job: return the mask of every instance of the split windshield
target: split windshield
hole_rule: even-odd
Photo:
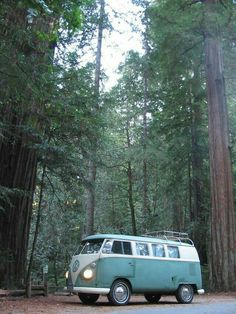
[[[102,245],[104,240],[102,239],[98,239],[100,240],[92,240],[85,242],[85,244],[82,249],[80,253],[81,254],[97,254],[99,251]]]

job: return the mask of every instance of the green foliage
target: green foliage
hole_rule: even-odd
[[[12,205],[12,199],[17,196],[24,195],[24,191],[16,188],[9,188],[1,185],[0,188],[0,211],[5,212],[5,207],[1,206],[1,204],[7,204]]]
[[[49,281],[51,285],[64,285],[64,274],[67,269],[71,256],[76,250],[81,236],[82,208],[81,200],[79,197],[79,188],[78,183],[74,182],[66,183],[63,184],[53,173],[48,172],[44,185],[45,190],[44,195],[44,202],[42,214],[40,231],[37,243],[36,251],[34,256],[33,275],[33,280],[39,280],[43,278],[41,272],[44,265],[49,265]],[[32,231],[31,240],[34,235],[34,227],[37,214],[38,198],[38,191],[36,191],[33,210]],[[74,185],[74,189],[70,187]]]
[[[20,143],[18,147],[26,147],[30,151],[35,153],[40,164],[47,169],[48,178],[47,189],[45,193],[45,200],[52,199],[58,194],[62,184],[67,185],[68,195],[62,191],[60,196],[62,204],[68,198],[76,199],[82,194],[84,154],[87,144],[94,135],[96,131],[95,125],[99,125],[100,121],[91,114],[94,101],[94,90],[93,65],[79,67],[74,55],[67,50],[59,51],[61,59],[53,58],[56,46],[65,45],[71,43],[71,38],[79,32],[87,32],[91,35],[96,26],[94,22],[83,23],[84,12],[90,11],[90,19],[93,10],[95,10],[94,1],[79,1],[19,1],[17,6],[11,1],[1,3],[0,58],[1,83],[0,102],[0,111],[2,116],[1,129],[1,149],[3,143],[16,144]],[[49,229],[56,226],[56,219],[53,226],[47,226],[47,219],[41,221],[45,228],[40,229],[39,244],[46,243],[42,253],[41,246],[37,248],[34,268],[37,273],[39,264],[43,264],[48,259],[56,263],[61,262],[61,271],[65,269],[65,265],[68,261],[68,255],[64,254],[64,249],[68,244],[58,245],[57,240],[53,237],[45,239],[46,233],[54,233]],[[12,205],[12,201],[17,193],[25,193],[23,187],[20,191],[9,186],[1,186],[0,192],[2,209],[6,215],[6,204]],[[66,226],[62,220],[57,220],[57,232],[59,238],[65,239]],[[74,238],[67,237],[69,242],[73,245],[78,242],[74,231]],[[77,214],[76,228],[83,219],[82,215]],[[81,37],[78,45],[85,46],[86,38]],[[69,187],[72,183],[76,187],[73,193]],[[52,207],[56,218],[58,215],[57,208]],[[62,67],[62,56],[66,61],[65,68]],[[70,220],[72,216],[68,213],[65,219]],[[75,206],[70,211],[76,213]],[[63,37],[61,33],[61,27],[63,27]],[[35,200],[38,192],[36,187]],[[34,230],[34,220],[31,228]],[[64,225],[64,232],[60,226]],[[47,241],[52,239],[51,244]]]
[[[14,143],[20,138],[24,139],[23,145],[37,153],[39,178],[43,167],[46,167],[46,176],[43,185],[43,203],[41,220],[33,267],[34,278],[40,277],[43,265],[49,264],[49,282],[58,285],[62,284],[69,261],[83,235],[83,226],[85,222],[85,191],[88,186],[87,175],[88,160],[96,142],[97,148],[95,159],[97,167],[95,226],[96,232],[132,233],[131,216],[128,191],[128,163],[131,163],[133,198],[138,234],[144,230],[173,229],[188,231],[195,237],[195,231],[200,230],[202,244],[208,227],[209,197],[207,122],[203,52],[203,38],[205,27],[203,4],[184,0],[132,1],[145,9],[145,44],[148,49],[142,57],[136,51],[130,51],[124,63],[119,66],[120,78],[113,90],[100,94],[99,115],[94,108],[96,101],[94,82],[95,63],[91,61],[85,65],[80,57],[92,46],[95,32],[99,18],[97,1],[87,0],[79,1],[73,0],[20,0],[17,6],[11,1],[3,1],[0,6],[0,72],[1,76],[0,107],[2,118],[0,125],[0,143],[8,141]],[[222,16],[217,12],[210,18],[219,20],[224,38],[226,81],[230,115],[230,129],[234,170],[236,175],[235,122],[235,41],[234,36],[235,20],[231,2],[224,7],[220,7]],[[37,179],[34,201],[30,241],[31,248],[38,211],[41,181]],[[23,191],[0,185],[0,198],[2,202],[11,204],[15,194]],[[144,215],[143,202],[144,180],[143,167],[144,160],[147,166],[148,215]],[[199,208],[203,210],[197,218],[194,213]],[[9,20],[5,21],[4,16],[9,16]],[[8,23],[11,18],[16,22]]]
[[[64,17],[66,22],[67,22],[68,28],[69,28],[73,31],[77,30],[82,24],[82,16],[80,8],[79,8],[76,6],[70,8],[70,11],[65,11],[64,15],[62,16]]]
[[[187,14],[180,6],[186,3],[162,1],[148,10],[150,20],[149,39],[151,50],[142,57],[134,52],[130,52],[125,63],[119,67],[122,75],[117,85],[106,98],[109,117],[112,121],[109,129],[111,134],[108,138],[108,164],[109,172],[102,171],[103,181],[108,181],[110,189],[101,199],[101,207],[106,203],[106,211],[100,208],[99,215],[106,213],[103,223],[107,224],[107,228],[113,228],[107,222],[111,209],[113,219],[122,221],[123,231],[125,225],[127,232],[131,232],[126,222],[131,220],[128,208],[126,169],[128,160],[132,162],[133,176],[133,188],[137,222],[139,232],[144,224],[148,225],[149,230],[160,229],[171,229],[186,230],[193,233],[192,214],[195,209],[194,181],[201,182],[204,192],[200,201],[202,207],[209,208],[207,133],[207,122],[204,83],[201,73],[204,66],[202,58],[203,41],[200,30],[199,19],[191,23],[191,17],[202,17],[202,8],[196,12],[191,9],[191,14]],[[147,162],[148,180],[148,195],[150,210],[148,217],[144,218],[142,213],[143,173],[142,166],[144,158]],[[145,74],[148,82],[147,103],[148,125],[148,136],[143,150],[143,136],[144,80]],[[128,148],[126,136],[127,128],[131,139],[131,144]],[[202,165],[196,171],[195,159]],[[119,208],[118,213],[113,208]]]

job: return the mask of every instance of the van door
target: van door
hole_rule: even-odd
[[[132,254],[131,243],[127,241],[114,241],[113,244],[112,249],[112,253],[115,254],[120,255],[122,254],[119,259],[119,264],[117,270],[117,276],[120,277],[125,276],[123,277],[129,278],[134,276],[134,260],[132,256],[131,258]]]
[[[134,259],[132,255],[131,243],[128,241],[122,241],[114,240],[111,245],[110,251],[106,250],[109,245],[104,244],[104,249],[101,255],[99,265],[99,280],[103,286],[110,287],[114,280],[118,278],[125,278],[130,279],[134,277],[134,273],[135,269]]]

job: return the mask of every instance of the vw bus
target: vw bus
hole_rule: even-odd
[[[78,295],[81,301],[86,304],[92,304],[96,302],[100,295],[106,295],[109,301],[115,305],[126,305],[129,301],[131,294],[143,294],[146,300],[151,303],[157,303],[160,299],[162,295],[175,295],[178,303],[191,303],[193,299],[194,293],[203,294],[200,263],[197,251],[192,241],[188,238],[187,234],[174,232],[165,232],[142,236],[136,236],[109,234],[99,234],[88,236],[82,241],[82,248],[77,254],[73,256],[67,274],[67,286],[65,289],[70,292]]]

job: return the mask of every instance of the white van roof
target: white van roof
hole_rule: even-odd
[[[83,241],[95,240],[104,239],[113,239],[131,241],[147,242],[171,244],[189,246],[194,246],[193,241],[187,237],[179,236],[178,238],[177,234],[173,235],[164,235],[158,234],[139,236],[126,235],[118,234],[93,234],[95,235],[91,235],[84,238]]]

